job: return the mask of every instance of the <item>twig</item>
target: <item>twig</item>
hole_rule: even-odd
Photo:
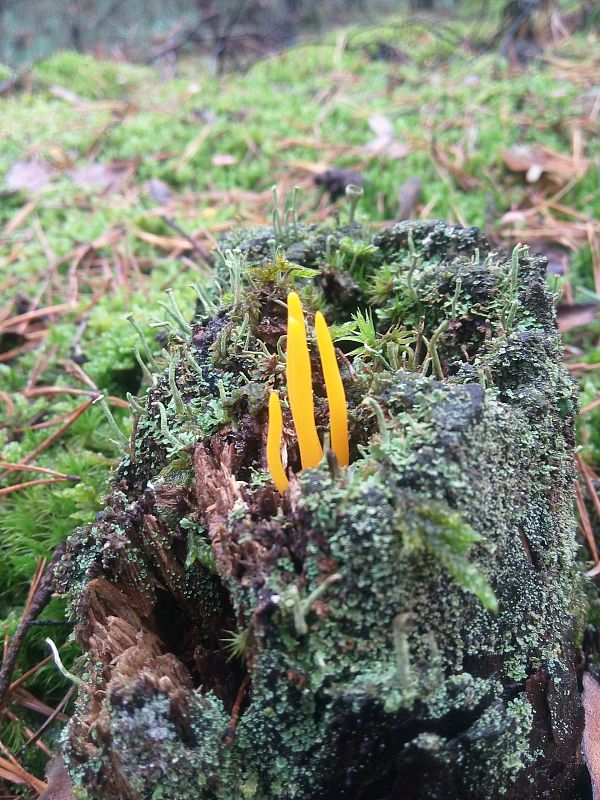
[[[71,686],[64,697],[50,715],[40,727],[27,741],[23,746],[24,749],[35,743],[43,734],[57,717],[69,701],[75,692],[75,688]]]
[[[233,742],[241,708],[245,693],[250,682],[250,675],[246,674],[243,679],[238,691],[235,701],[232,708],[230,723],[225,738],[225,744],[230,747]]]
[[[578,482],[576,484],[576,502],[583,530],[591,552],[595,567],[599,565],[600,560],[590,520],[585,504],[581,488]]]
[[[7,468],[16,467],[24,471],[31,471],[45,474],[65,480],[80,480],[79,476],[65,474],[51,469],[30,465],[23,464],[18,462],[0,461],[0,467]]]
[[[8,416],[12,416],[15,409],[14,404],[10,396],[6,391],[0,390],[0,399],[6,404]]]
[[[592,503],[599,521],[600,521],[600,498],[594,486],[588,465],[583,460],[580,454],[577,454],[576,457],[580,473],[585,481]]]
[[[65,480],[62,478],[48,478],[46,479],[38,479],[24,482],[6,487],[0,488],[0,498],[9,494],[36,486],[49,484],[60,483]]]
[[[30,593],[21,620],[13,637],[0,671],[0,715],[3,711],[10,692],[13,688],[10,683],[11,678],[23,640],[32,621],[36,619],[51,599],[54,588],[54,570],[64,551],[64,543],[61,543],[55,551],[50,564],[43,576],[39,579],[37,587]]]
[[[584,414],[589,412],[600,406],[600,398],[599,398],[580,409],[580,414]]]
[[[11,317],[0,323],[0,329],[12,328],[19,324],[36,320],[42,317],[48,316],[72,310],[76,307],[73,302],[69,302],[37,309]]]
[[[23,390],[22,394],[27,397],[34,397],[42,395],[64,394],[86,396],[96,400],[102,393],[98,390],[89,390],[72,387],[45,386],[43,387],[35,387]],[[125,409],[129,409],[128,402],[118,397],[108,395],[105,399],[112,405]]]
[[[170,227],[186,240],[191,246],[194,252],[210,267],[214,266],[214,260],[209,250],[201,245],[177,223],[171,218],[165,215],[161,215],[160,218],[166,225]]]

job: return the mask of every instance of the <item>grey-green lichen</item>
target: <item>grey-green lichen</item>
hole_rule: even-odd
[[[574,664],[573,627],[579,597],[572,509],[574,388],[563,369],[543,260],[518,247],[511,256],[493,253],[481,231],[435,222],[396,225],[374,235],[357,225],[320,229],[293,225],[230,235],[214,287],[200,290],[198,312],[189,329],[177,316],[152,384],[136,404],[133,436],[105,509],[94,525],[75,534],[64,561],[61,585],[71,596],[81,646],[93,656],[90,683],[99,687],[96,698],[81,698],[64,748],[74,780],[107,798],[314,800],[542,798],[553,763],[554,798],[570,797],[579,775],[577,756],[582,722]],[[266,406],[269,390],[284,386],[285,295],[294,285],[309,311],[322,307],[347,354],[341,362],[350,415],[351,466],[343,470],[329,457],[315,470],[300,471],[288,408],[284,407],[288,460],[296,476],[282,501],[265,473]],[[328,430],[327,403],[315,361],[315,418],[322,438]]]

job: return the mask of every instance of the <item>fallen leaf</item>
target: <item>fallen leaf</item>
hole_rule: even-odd
[[[238,163],[238,158],[230,154],[215,154],[211,160],[213,166],[232,166]]]
[[[559,302],[557,310],[558,329],[560,333],[566,333],[574,328],[583,326],[591,323],[596,319],[600,310],[600,304],[596,303],[586,303],[570,305]]]
[[[448,173],[454,178],[463,191],[467,192],[482,188],[483,185],[481,180],[465,171],[462,166],[465,160],[464,152],[460,151],[455,155],[455,160],[451,159],[446,151],[439,146],[435,140],[433,140],[431,150],[433,159]]]
[[[6,174],[4,181],[6,187],[10,190],[16,191],[21,190],[34,192],[42,189],[48,184],[55,173],[53,169],[44,161],[37,159],[27,161],[15,162],[10,168]]]
[[[419,199],[422,188],[422,181],[417,177],[410,177],[403,183],[398,192],[399,206],[397,214],[395,218],[396,221],[401,221],[409,219],[412,212]]]
[[[593,796],[593,800],[600,800],[600,684],[587,672],[583,674],[583,690],[582,699],[585,717],[585,721],[582,744],[584,759],[590,774]]]
[[[179,237],[173,237],[157,235],[138,229],[134,229],[134,235],[138,238],[165,251],[182,250],[186,251],[193,249],[193,245],[186,239]]]
[[[368,120],[370,128],[376,137],[365,146],[365,150],[372,155],[385,156],[391,159],[399,159],[404,157],[409,153],[410,149],[407,144],[398,141],[395,137],[392,123],[390,119],[382,115],[373,115]]]
[[[160,204],[161,205],[165,205],[170,202],[174,195],[174,193],[170,186],[165,182],[157,178],[153,178],[146,183],[146,188],[151,199]]]
[[[103,192],[113,191],[121,187],[129,172],[126,168],[108,163],[93,163],[89,164],[85,164],[72,170],[67,173],[73,183],[78,187]]]
[[[69,89],[59,85],[55,85],[50,88],[49,92],[56,97],[74,105],[77,105],[85,102],[82,97]]]
[[[588,169],[590,163],[588,159],[560,153],[539,145],[516,145],[502,151],[504,161],[509,170],[519,173],[525,173],[526,181],[532,183],[537,182],[545,173],[555,182],[563,184],[577,176],[582,176]]]
[[[534,249],[534,255],[542,255],[546,257],[548,261],[547,270],[549,274],[563,275],[568,270],[570,262],[570,254],[567,249],[556,244],[545,242],[539,242]]]

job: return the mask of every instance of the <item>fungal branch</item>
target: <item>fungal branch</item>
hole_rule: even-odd
[[[317,467],[323,456],[323,449],[316,429],[312,383],[312,374],[304,314],[298,294],[292,291],[288,296],[286,374],[289,405],[297,435],[302,469]],[[348,420],[345,393],[329,329],[321,312],[317,312],[315,322],[317,343],[323,371],[330,415],[330,428],[331,446],[341,467],[346,467],[349,462]],[[283,427],[281,406],[278,392],[272,392],[269,399],[269,422],[267,440],[267,462],[272,477],[278,491],[283,494],[289,482],[281,459],[281,439]]]

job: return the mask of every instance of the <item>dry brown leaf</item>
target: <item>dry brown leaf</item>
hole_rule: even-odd
[[[371,129],[375,136],[364,148],[370,155],[384,156],[390,159],[399,159],[404,157],[409,153],[410,149],[406,143],[400,142],[396,139],[393,128],[393,124],[389,118],[382,115],[372,115],[368,121]]]
[[[455,153],[455,160],[453,161],[445,151],[433,139],[431,149],[431,153],[433,160],[449,174],[454,178],[463,191],[467,192],[482,188],[483,185],[481,180],[465,171],[462,167],[466,158],[462,149]]]
[[[503,160],[510,171],[521,173],[525,173],[526,180],[530,183],[537,182],[545,173],[555,182],[563,184],[577,176],[583,176],[589,167],[589,159],[563,154],[539,145],[516,145],[502,151]]]
[[[109,163],[90,163],[78,167],[68,172],[68,176],[75,185],[82,188],[102,192],[114,191],[120,189],[129,172],[127,168]]]
[[[183,250],[188,250],[193,249],[192,244],[187,240],[183,238],[157,235],[140,229],[134,229],[134,235],[138,238],[165,251],[172,251],[176,249]]]
[[[174,193],[170,186],[162,180],[157,178],[153,178],[146,183],[145,186],[151,199],[158,203],[160,205],[166,205],[173,199]]]
[[[585,716],[585,722],[582,746],[584,758],[590,774],[593,796],[593,800],[600,800],[600,685],[587,671],[583,676],[583,692],[582,699]]]
[[[49,183],[55,172],[46,162],[38,159],[34,159],[27,161],[19,161],[14,163],[7,172],[4,181],[6,188],[15,191],[21,190],[33,192],[40,191]]]
[[[397,214],[395,218],[398,221],[406,220],[410,218],[411,213],[419,200],[422,188],[422,181],[417,177],[411,177],[406,180],[400,188],[398,194],[399,206]]]
[[[211,160],[213,166],[232,166],[238,163],[238,158],[230,154],[215,154]]]
[[[570,305],[561,303],[558,306],[557,314],[558,328],[562,334],[575,328],[583,326],[591,323],[597,318],[600,310],[600,304],[596,303],[586,303]]]

